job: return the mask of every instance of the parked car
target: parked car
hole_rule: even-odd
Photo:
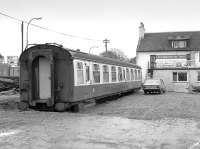
[[[159,94],[165,93],[166,89],[164,83],[165,82],[161,79],[149,79],[145,80],[145,81],[142,86],[143,90],[145,94],[150,93],[161,93]]]

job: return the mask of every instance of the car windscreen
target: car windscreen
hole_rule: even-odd
[[[144,85],[160,85],[160,80],[146,80],[144,83]]]

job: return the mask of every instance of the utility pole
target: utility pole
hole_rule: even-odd
[[[22,40],[21,38],[22,46],[22,53],[23,51],[23,47],[24,43],[23,45],[24,38],[23,34],[24,36],[24,22],[22,20],[21,29],[21,36]]]
[[[103,43],[105,44],[106,53],[107,51],[107,44],[110,43],[110,40],[106,39],[104,41],[103,39]]]

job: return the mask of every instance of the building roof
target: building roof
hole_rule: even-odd
[[[169,32],[151,33],[145,33],[143,39],[139,40],[137,50],[137,52],[147,52],[170,51],[200,51],[200,31],[189,31],[185,32]],[[185,48],[173,48],[171,47],[170,40],[189,40],[189,45]]]

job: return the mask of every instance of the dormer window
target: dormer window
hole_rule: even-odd
[[[187,41],[185,40],[174,40],[176,41],[172,41],[172,48],[186,48],[187,46]]]

